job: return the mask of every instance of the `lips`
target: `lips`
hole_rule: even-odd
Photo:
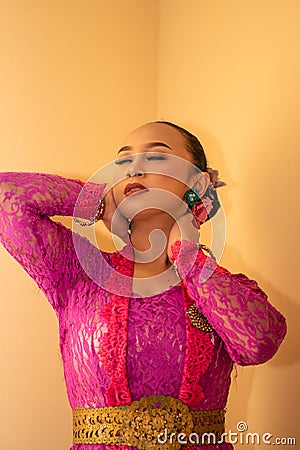
[[[138,192],[140,192],[148,189],[140,183],[135,183],[135,182],[133,183],[129,183],[125,186],[124,193],[125,196],[128,196]]]

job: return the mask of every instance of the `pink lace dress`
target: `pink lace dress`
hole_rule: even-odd
[[[175,396],[191,408],[207,410],[225,408],[233,363],[244,365],[260,364],[271,358],[277,350],[286,332],[285,318],[267,301],[267,296],[254,280],[241,273],[233,274],[217,264],[200,250],[194,265],[183,278],[181,283],[160,294],[144,297],[131,294],[129,282],[126,296],[122,284],[122,296],[116,293],[118,279],[114,275],[116,271],[130,279],[133,273],[133,263],[126,258],[127,246],[124,251],[112,253],[101,252],[86,239],[61,224],[50,219],[54,215],[73,216],[74,206],[85,182],[49,174],[13,172],[0,173],[0,234],[2,244],[35,281],[55,310],[59,324],[60,342],[67,392],[71,408],[81,407],[91,408],[126,405],[145,396],[161,394]],[[193,302],[206,317],[215,331],[204,332],[192,325],[186,313]],[[173,254],[176,259],[181,247],[183,256],[176,261],[180,273],[189,260],[192,243],[178,241],[172,246]],[[96,268],[98,280],[87,274],[80,261],[80,254],[88,255],[90,266]],[[72,450],[102,450],[113,447],[102,444],[72,445]],[[216,445],[197,446],[199,450],[228,450],[234,447],[224,442]],[[201,270],[206,262],[214,268],[213,274],[203,283],[201,279]],[[102,193],[104,185],[98,185],[98,196]],[[107,289],[110,284],[115,289]]]

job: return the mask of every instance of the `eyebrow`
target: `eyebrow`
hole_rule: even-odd
[[[172,148],[168,145],[162,142],[150,142],[145,145],[146,148],[149,149],[156,147],[165,147],[172,150]],[[123,151],[131,151],[133,148],[130,146],[123,146],[118,152],[118,154]]]

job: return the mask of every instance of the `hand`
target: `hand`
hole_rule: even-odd
[[[199,236],[200,230],[198,227],[197,222],[190,209],[186,212],[187,208],[185,204],[183,211],[182,209],[182,202],[178,210],[179,214],[178,218],[175,222],[170,232],[167,247],[167,251],[168,257],[171,263],[173,263],[171,248],[175,241],[180,240],[187,240],[191,242],[199,243]],[[210,177],[209,173],[205,172],[196,172],[192,177],[190,181],[190,186],[197,190],[201,198],[208,188],[210,181]],[[207,214],[207,210],[203,207],[204,211],[203,215]]]
[[[103,199],[105,206],[104,215],[102,219],[106,227],[109,231],[122,239],[126,244],[129,240],[128,231],[128,224],[127,220],[119,211],[115,202],[113,195],[112,189],[110,189],[105,195]]]
[[[177,219],[174,223],[173,227],[172,227],[168,238],[167,249],[167,254],[170,262],[173,263],[172,253],[171,250],[171,246],[178,240],[182,241],[187,240],[191,242],[199,243],[199,229],[196,227],[194,218],[191,212],[187,212]]]

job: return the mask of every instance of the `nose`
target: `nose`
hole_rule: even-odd
[[[143,170],[141,165],[140,162],[136,161],[132,164],[131,163],[127,170],[127,176],[130,177],[137,176],[142,177],[144,174],[144,170]]]
[[[128,177],[139,176],[139,177],[143,176],[144,173],[139,169],[136,169],[132,168],[128,170],[127,175]]]

